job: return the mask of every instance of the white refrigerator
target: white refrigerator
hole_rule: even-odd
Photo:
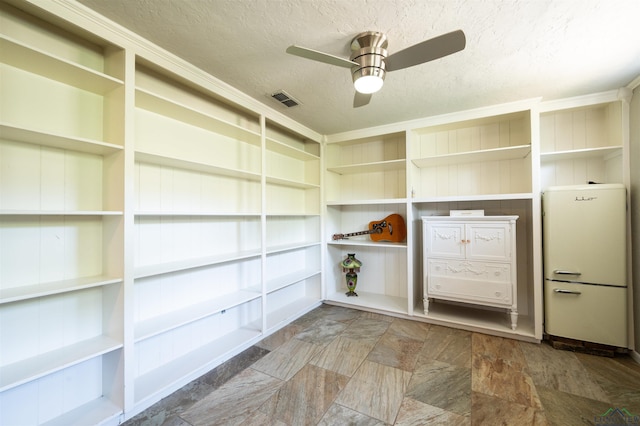
[[[626,190],[623,184],[592,184],[551,187],[542,194],[545,315],[545,332],[549,335],[627,348],[626,207]]]

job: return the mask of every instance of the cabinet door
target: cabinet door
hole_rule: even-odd
[[[438,257],[461,258],[465,258],[465,245],[463,241],[465,233],[465,225],[461,223],[427,223],[427,233],[425,237],[428,256],[433,257],[438,256]]]
[[[511,256],[511,248],[510,227],[508,223],[478,223],[465,225],[465,243],[467,259],[481,260],[502,261],[510,260]]]

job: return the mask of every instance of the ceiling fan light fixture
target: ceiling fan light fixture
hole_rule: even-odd
[[[378,91],[382,88],[386,73],[386,69],[384,60],[387,55],[385,48],[387,44],[386,37],[382,33],[374,32],[368,32],[360,35],[353,40],[352,45],[352,53],[350,60],[359,65],[352,67],[352,76],[355,90],[362,94],[372,94]],[[369,43],[373,43],[373,45],[366,46]]]
[[[363,94],[370,94],[374,93],[378,91],[382,88],[383,84],[383,78],[377,75],[363,75],[355,78],[354,85],[356,91]]]

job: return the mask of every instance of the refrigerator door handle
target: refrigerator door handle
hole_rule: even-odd
[[[580,294],[582,293],[580,291],[570,290],[556,288],[553,290],[555,293],[581,295]]]
[[[563,275],[571,275],[580,276],[581,274],[581,272],[572,271],[566,270],[554,270],[553,272],[554,274]]]

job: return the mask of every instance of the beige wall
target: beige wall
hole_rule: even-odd
[[[630,106],[630,161],[631,183],[630,187],[631,207],[632,247],[633,288],[634,302],[635,351],[640,354],[640,85],[634,91]]]

